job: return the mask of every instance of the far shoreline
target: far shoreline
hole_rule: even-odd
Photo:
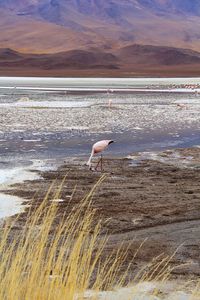
[[[119,70],[97,69],[96,70],[90,69],[52,69],[52,70],[24,68],[19,69],[15,68],[1,68],[0,73],[0,77],[6,76],[9,77],[17,76],[16,77],[39,77],[70,78],[142,78],[184,78],[193,77],[197,78],[200,77],[200,70],[199,66],[195,65],[184,66],[180,65],[181,66],[170,67],[166,66],[166,67],[156,69],[150,69],[146,68],[137,70]]]

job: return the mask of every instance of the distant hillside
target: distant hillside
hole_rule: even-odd
[[[0,69],[4,68],[29,69],[33,68],[45,70],[64,69],[86,69],[95,68],[108,69],[117,68],[118,58],[110,53],[99,52],[97,48],[93,51],[75,50],[64,52],[57,53],[53,54],[23,54],[13,50],[6,48],[0,50]]]
[[[169,47],[163,47],[147,45],[137,45],[137,44],[122,48],[117,52],[120,60],[124,64],[132,65],[137,64],[145,65],[150,66],[148,65],[168,66],[172,66],[192,64],[200,64],[200,53],[198,52],[186,49],[181,49]]]
[[[0,48],[11,48],[22,52],[43,53],[52,53],[77,49],[88,50],[92,47],[97,47],[102,51],[109,49],[115,50],[134,43],[183,48],[187,48],[200,51],[200,0],[127,0],[125,1],[117,0],[10,0],[0,0],[0,26],[1,30],[0,39]]]
[[[57,76],[77,76],[78,74],[82,76],[99,76],[103,75],[114,76],[172,76],[200,76],[200,53],[192,50],[175,48],[133,44],[129,46],[123,47],[117,50],[113,53],[94,48],[89,51],[85,50],[74,50],[50,54],[26,54],[17,52],[7,48],[0,49],[0,75],[6,75],[41,76],[39,75],[50,76],[52,75]]]

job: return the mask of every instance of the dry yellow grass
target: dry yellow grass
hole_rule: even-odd
[[[101,223],[94,224],[95,211],[92,207],[92,195],[96,187],[96,185],[86,198],[82,200],[81,204],[75,206],[72,212],[66,217],[62,217],[59,224],[55,223],[59,203],[52,202],[49,195],[52,193],[52,186],[40,206],[33,211],[29,213],[26,225],[19,235],[10,240],[10,233],[15,222],[11,224],[8,223],[1,231],[0,236],[0,253],[1,257],[0,270],[0,299],[5,300],[74,300],[80,300],[85,299],[85,292],[89,289],[93,291],[89,299],[98,299],[98,292],[102,290],[108,290],[113,288],[113,286],[122,286],[125,282],[128,271],[124,274],[119,276],[118,272],[126,256],[126,251],[122,252],[122,249],[106,258],[102,255],[106,242],[106,238],[99,238]],[[158,257],[146,267],[136,276],[134,288],[132,289],[133,297],[138,293],[138,284],[147,281],[167,281],[171,270],[169,266],[170,257]],[[62,184],[54,194],[54,199],[58,199],[62,188]],[[155,296],[160,292],[155,289],[152,296]],[[100,184],[104,177],[96,184]]]
[[[118,256],[111,263],[111,257],[103,262],[101,259],[101,254],[105,245],[106,239],[100,240],[98,237],[100,230],[100,223],[94,224],[94,218],[95,212],[91,207],[91,197],[95,187],[88,196],[77,206],[73,210],[67,218],[63,217],[57,226],[55,224],[55,219],[58,209],[58,204],[49,200],[50,190],[41,204],[34,212],[30,213],[24,230],[10,242],[9,237],[13,225],[8,223],[2,231],[0,237],[0,251],[1,255],[0,272],[0,299],[18,300],[29,299],[40,299],[44,300],[49,299],[83,299],[84,293],[89,287],[96,291],[111,284],[113,278],[115,278],[115,270],[119,268],[120,261]],[[62,185],[54,194],[54,199],[58,199]],[[94,278],[94,269],[97,275]]]

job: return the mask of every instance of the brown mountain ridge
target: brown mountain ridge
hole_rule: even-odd
[[[90,50],[73,50],[51,54],[25,54],[6,48],[0,50],[0,75],[12,75],[13,71],[17,75],[34,75],[38,76],[43,75],[47,76],[50,75],[61,76],[76,75],[78,71],[83,75],[97,75],[106,74],[112,76],[128,76],[128,74],[132,74],[135,76],[143,76],[151,74],[157,76],[161,76],[178,74],[183,75],[188,72],[192,75],[196,76],[200,75],[200,53],[192,50],[158,46],[133,44],[129,46],[123,47],[113,52],[106,52],[95,48]]]

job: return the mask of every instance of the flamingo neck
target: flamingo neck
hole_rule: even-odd
[[[90,157],[87,163],[88,166],[91,167],[91,161],[93,157],[94,154],[94,150],[92,150]]]

